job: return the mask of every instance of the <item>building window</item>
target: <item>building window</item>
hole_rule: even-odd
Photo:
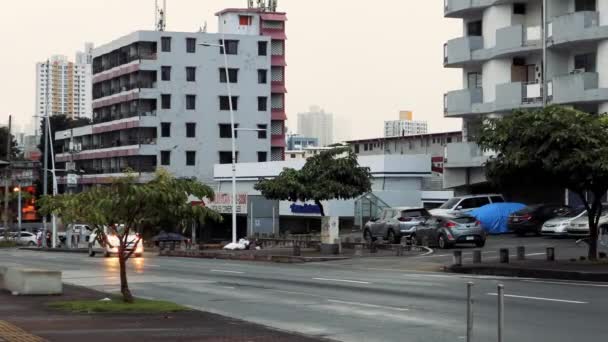
[[[358,154],[359,152],[360,154],[360,146],[359,144],[355,144],[354,147],[354,153]]]
[[[368,144],[364,144],[364,151],[368,151],[369,149],[369,145]]]
[[[470,36],[482,36],[482,21],[475,21],[467,23],[467,35]]]
[[[253,23],[253,17],[251,16],[244,15],[240,15],[239,18],[239,25],[242,26],[251,26]]]
[[[171,109],[171,95],[169,94],[162,94],[161,97],[161,108],[164,109]]]
[[[171,136],[171,123],[166,122],[162,122],[164,123],[161,123],[161,137],[166,138],[172,137]]]
[[[596,53],[589,53],[587,54],[574,55],[574,66],[575,70],[582,72],[596,72]]]
[[[195,82],[196,80],[196,67],[186,67],[186,78],[187,82]]]
[[[265,69],[259,69],[258,72],[258,83],[261,84],[266,84],[268,76],[267,78],[268,71]]]
[[[228,71],[228,75],[230,80],[230,83],[237,83],[238,81],[238,73],[239,69],[230,69],[229,67]],[[219,71],[220,79],[220,83],[226,83],[226,69],[224,68],[220,68]]]
[[[225,40],[225,44],[223,44],[223,40],[220,40],[220,45],[221,45],[225,45],[226,54],[229,55],[237,55],[238,53],[238,49],[239,41],[237,40]],[[224,54],[224,46],[223,46],[221,47],[220,48],[220,54]]]
[[[164,81],[170,81],[171,79],[171,66],[162,66],[161,69],[161,80]]]
[[[186,95],[186,109],[189,110],[195,110],[196,108],[196,95]]]
[[[267,125],[263,125],[259,124],[258,126],[257,124],[258,132],[258,139],[267,139],[267,130],[268,126]]]
[[[196,38],[186,38],[186,49],[187,53],[195,53],[196,51]]]
[[[586,11],[591,11],[595,12],[596,10],[596,0],[575,0],[575,12]]]
[[[232,96],[232,101],[230,101],[228,96],[221,96],[219,97],[220,101],[220,110],[227,111],[225,110],[230,110],[230,102],[232,102],[232,109],[234,110],[238,110],[238,97],[236,96]]]
[[[232,152],[230,151],[220,151],[219,154],[219,164],[231,164],[232,162]],[[235,157],[235,162],[239,161],[238,160],[238,153]]]
[[[196,136],[196,123],[186,123],[186,137],[189,138],[195,138]]]
[[[267,152],[257,152],[258,158],[258,162],[267,162],[268,158],[268,156]]]
[[[196,164],[196,152],[194,151],[186,151],[186,166],[195,166]]]
[[[171,155],[171,151],[161,151],[161,165],[164,166],[168,166],[170,165]]]
[[[231,131],[231,124],[219,124],[219,130],[220,138],[232,138]],[[234,134],[235,138],[238,138],[238,130],[237,130],[239,125],[237,124],[235,124],[235,130]]]
[[[513,13],[519,15],[525,15],[526,13],[526,4],[524,3],[514,3],[513,6]]]
[[[267,56],[268,54],[268,42],[266,41],[259,41],[258,44],[258,55],[261,56]]]
[[[267,111],[268,103],[268,98],[266,97],[258,97],[258,111]]]
[[[161,51],[164,52],[171,52],[171,41],[172,41],[171,37],[161,37]]]
[[[296,158],[296,154],[292,153],[291,155],[290,153],[290,158],[295,159]]]

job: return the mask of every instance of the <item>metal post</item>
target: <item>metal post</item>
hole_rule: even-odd
[[[462,266],[462,251],[454,251],[453,254],[453,265],[456,266]]]
[[[49,123],[48,119],[49,111],[49,104],[48,106],[49,99],[47,99],[47,106],[46,115],[43,119],[43,132],[40,132],[44,138],[43,165],[43,175],[42,173],[43,181],[43,195],[46,196],[48,195],[48,158],[49,138],[49,134],[47,128]],[[43,225],[42,246],[48,248],[46,237],[48,229],[47,222],[47,216],[43,214]]]
[[[471,282],[470,281],[467,285],[467,326],[466,341],[468,342],[472,342],[473,338],[473,308],[472,289],[475,283]]]
[[[56,177],[55,158],[52,144],[49,145],[51,161],[51,171],[53,183],[53,196],[56,196],[58,193],[58,186]],[[52,249],[57,247],[56,241],[57,243],[57,229],[56,216],[52,214],[51,218],[52,226]],[[51,130],[49,117],[47,114],[47,127],[48,139],[51,139],[52,130]]]
[[[498,290],[498,342],[503,342],[504,322],[504,286],[503,284],[499,284],[497,288]]]
[[[546,255],[547,261],[555,261],[555,248],[551,247],[550,247],[546,249]]]
[[[499,262],[502,263],[509,263],[509,249],[500,249],[499,252]]]
[[[9,115],[8,134],[7,132],[6,161],[8,162],[8,166],[6,168],[6,173],[4,195],[4,218],[3,220],[5,232],[9,232],[8,225],[9,191],[9,184],[12,177],[11,170],[11,156],[12,138],[11,134],[12,124],[12,115]]]
[[[482,251],[478,250],[474,250],[476,251],[473,251],[473,263],[476,264],[481,264],[482,262]]]
[[[253,237],[254,233],[254,213],[253,209],[254,205],[252,201],[251,203],[249,215],[250,217],[250,231],[248,235],[251,237]]]
[[[21,231],[22,223],[22,191],[21,186],[22,185],[18,184],[18,227],[18,231]]]
[[[525,254],[525,246],[520,246],[518,247],[517,248],[517,260],[521,260],[519,261],[525,260],[526,255]]]
[[[542,9],[542,30],[541,28],[543,50],[542,65],[542,90],[543,107],[546,107],[548,102],[548,98],[547,65],[547,25],[548,27],[547,18],[548,18],[547,13],[547,0],[543,0]]]

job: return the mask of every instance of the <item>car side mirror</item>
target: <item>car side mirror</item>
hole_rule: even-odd
[[[461,210],[464,208],[462,206],[458,206],[457,208],[456,206],[456,210]]]

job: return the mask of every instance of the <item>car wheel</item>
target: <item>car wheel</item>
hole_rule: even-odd
[[[416,246],[418,245],[418,241],[415,233],[411,234],[409,238],[410,242],[410,243],[412,246]]]
[[[484,240],[482,241],[480,241],[475,243],[476,247],[481,248],[485,246],[486,241]]]
[[[375,240],[372,235],[370,230],[368,229],[367,228],[364,232],[363,237],[366,242],[370,243],[374,241],[376,241]]]
[[[440,249],[449,249],[450,247],[450,246],[445,236],[444,235],[440,235],[437,242]]]
[[[395,233],[391,228],[388,232],[387,237],[387,241],[392,244],[398,244],[399,242],[397,237]]]
[[[28,244],[28,246],[32,247],[36,245],[37,244],[32,241],[31,240]]]
[[[524,237],[526,234],[527,233],[520,231],[518,231],[515,233],[517,237]]]

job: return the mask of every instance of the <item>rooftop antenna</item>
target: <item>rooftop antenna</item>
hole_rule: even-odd
[[[166,0],[163,0],[163,5],[162,9],[160,9],[158,4],[158,0],[155,0],[155,6],[156,10],[155,11],[156,15],[155,16],[155,20],[156,30],[159,31],[165,31],[166,27],[166,10],[167,6],[166,4]]]
[[[205,21],[204,24],[204,26],[202,26],[199,32],[203,33],[207,33],[207,21]]]
[[[250,9],[254,7],[254,0],[247,0],[248,4],[248,8]]]

